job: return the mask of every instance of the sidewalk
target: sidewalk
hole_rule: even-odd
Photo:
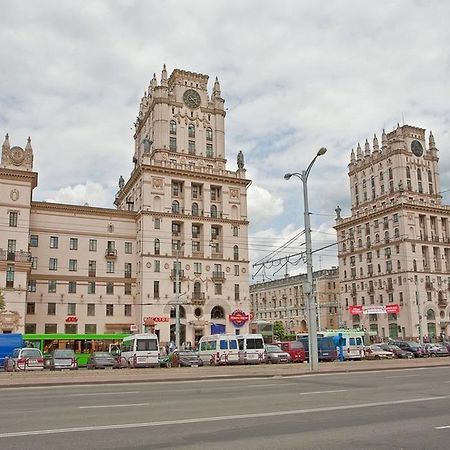
[[[104,370],[97,370],[93,371],[82,369],[76,371],[52,372],[48,371],[38,372],[18,372],[10,373],[0,372],[0,388],[32,386],[42,386],[78,384],[102,384],[148,382],[161,382],[237,378],[266,377],[286,377],[310,374],[308,363],[301,364],[273,365],[207,367],[192,368],[171,368]],[[398,359],[382,361],[353,361],[326,363],[319,363],[319,373],[338,373],[380,370],[397,370],[411,368],[450,367],[450,357],[403,360]]]

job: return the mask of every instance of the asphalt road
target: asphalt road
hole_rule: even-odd
[[[0,389],[0,449],[34,450],[109,449],[259,449],[444,449],[450,446],[450,367],[336,374],[328,374],[281,378],[276,377],[248,379],[145,383]]]

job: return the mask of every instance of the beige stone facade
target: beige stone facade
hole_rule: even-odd
[[[257,283],[250,286],[250,299],[252,315],[256,320],[262,320],[272,322],[281,321],[288,332],[293,333],[299,333],[306,332],[308,328],[307,298],[304,292],[304,286],[306,282],[306,274],[302,274],[271,281]],[[339,277],[339,272],[337,268],[315,271],[313,275],[314,283],[314,290],[318,307],[318,321],[319,329],[334,329],[340,326]]]
[[[364,151],[358,143],[357,152],[352,151],[349,170],[352,206],[352,215],[346,218],[338,217],[336,222],[342,305],[344,320],[349,327],[365,327],[381,338],[403,338],[419,336],[419,323],[425,337],[449,336],[450,310],[447,299],[450,288],[450,232],[449,227],[450,207],[441,203],[438,161],[438,152],[431,132],[427,144],[424,129],[406,125],[386,134],[383,130],[381,148],[375,135],[372,148],[366,140]],[[399,313],[370,314],[370,310],[381,309],[398,304]],[[365,314],[352,315],[349,311],[355,307],[363,307]]]
[[[5,292],[7,312],[2,315],[1,331],[102,333],[144,330],[146,324],[154,324],[162,342],[174,339],[174,311],[176,264],[178,260],[182,308],[181,341],[193,343],[212,330],[233,333],[247,331],[248,323],[238,328],[228,318],[234,310],[249,312],[247,188],[250,183],[246,178],[243,157],[239,155],[237,171],[226,170],[224,121],[225,117],[224,103],[217,78],[210,95],[207,90],[208,76],[176,69],[168,79],[164,66],[159,84],[154,76],[141,102],[135,128],[134,168],[128,180],[120,179],[115,201],[116,209],[37,202],[32,200],[33,189],[37,184],[37,174],[31,171],[33,154],[30,139],[25,149],[11,146],[8,136],[3,144],[0,174],[0,288]]]

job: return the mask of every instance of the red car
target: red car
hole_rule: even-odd
[[[282,350],[290,355],[292,362],[305,362],[305,350],[301,341],[285,341],[283,342],[279,342],[278,344]]]

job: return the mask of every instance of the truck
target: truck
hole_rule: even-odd
[[[14,349],[19,348],[24,348],[24,342],[22,334],[18,333],[0,333],[0,367],[3,367],[5,358],[12,355]]]

